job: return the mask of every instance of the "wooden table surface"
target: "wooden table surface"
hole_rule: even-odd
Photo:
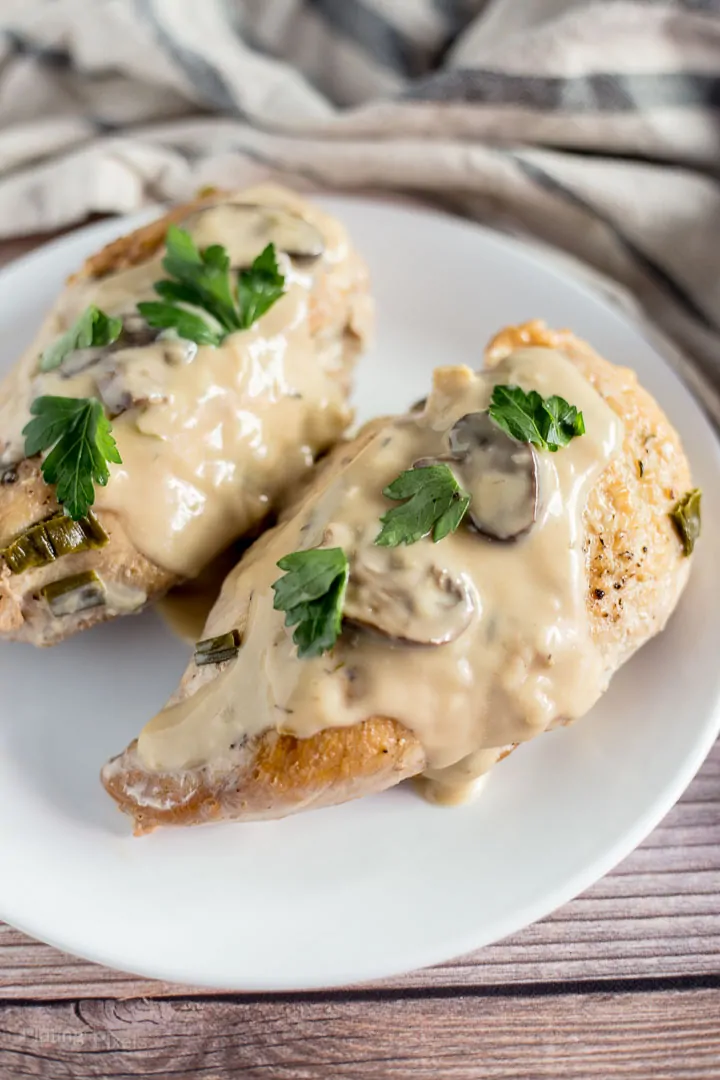
[[[440,966],[371,985],[324,993],[277,995],[216,994],[139,979],[71,958],[0,923],[0,1080],[29,1077],[70,1078],[171,1077],[175,1080],[243,1077],[267,1080],[368,1080],[514,1078],[521,1080],[580,1078],[720,1078],[720,742],[684,796],[644,844],[607,877],[553,915],[502,942]],[[0,246],[0,262],[39,242],[34,238]]]

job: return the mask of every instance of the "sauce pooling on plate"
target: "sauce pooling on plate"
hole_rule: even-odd
[[[453,799],[513,744],[527,740],[559,720],[571,720],[587,712],[606,687],[608,675],[590,633],[586,604],[583,514],[589,490],[623,444],[623,423],[570,361],[555,350],[531,347],[514,352],[487,374],[460,367],[439,369],[424,410],[372,426],[356,456],[329,467],[326,486],[310,493],[294,515],[252,554],[252,595],[247,596],[248,571],[231,573],[206,627],[208,637],[239,630],[240,647],[235,658],[221,665],[186,699],[161,711],[145,728],[137,745],[141,761],[152,770],[181,770],[220,760],[245,737],[273,728],[305,739],[326,728],[349,726],[374,716],[395,718],[416,735],[425,750],[427,783],[434,799]],[[300,660],[282,612],[274,609],[272,586],[279,576],[277,561],[288,553],[317,548],[342,548],[350,565],[342,633],[330,653]],[[463,488],[477,500],[460,527],[435,544],[429,536],[406,546],[384,547],[375,543],[388,502],[382,491],[406,469],[449,460]],[[563,397],[583,413],[586,433],[554,453],[515,443],[509,448],[489,434],[485,419],[494,387],[502,383]]]

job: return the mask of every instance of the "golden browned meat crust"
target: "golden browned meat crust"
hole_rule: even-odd
[[[109,606],[97,606],[59,620],[51,618],[39,591],[45,586],[63,578],[91,569],[95,570],[107,584],[137,589],[144,593],[146,604],[158,598],[183,579],[161,568],[142,555],[130,540],[116,515],[96,509],[95,514],[109,538],[109,543],[101,549],[64,557],[48,566],[13,575],[0,555],[0,636],[41,646],[52,645],[80,631],[124,613]],[[68,280],[103,278],[108,274],[141,264],[153,256],[163,244],[168,225],[182,220],[195,211],[221,200],[225,193],[217,189],[185,204],[175,207],[158,219],[110,243],[86,261],[80,271]],[[0,547],[5,546],[25,530],[59,509],[53,488],[44,483],[38,458],[23,461],[5,472],[0,481]],[[310,297],[308,318],[313,332],[320,342],[326,337],[338,335],[338,315],[348,309],[349,296],[339,294],[331,280],[326,280]],[[362,340],[349,323],[342,329],[341,354],[337,372],[332,372],[345,394],[349,394],[352,368],[362,345]]]
[[[134,817],[136,835],[150,831],[159,825],[189,825],[234,818],[253,820],[279,817],[303,809],[325,806],[384,789],[423,770],[424,754],[418,742],[402,725],[390,719],[374,718],[347,730],[325,730],[312,738],[301,740],[287,734],[268,732],[234,750],[220,769],[209,766],[178,774],[148,773],[137,758],[135,741],[122,756],[104,770],[103,781],[107,790],[123,810]]]
[[[516,348],[528,345],[550,346],[568,354],[626,425],[623,451],[604,472],[591,493],[585,512],[588,588],[587,599],[592,633],[602,652],[608,670],[613,671],[666,624],[685,583],[690,566],[668,515],[679,495],[691,486],[689,467],[677,435],[654,400],[638,384],[633,372],[610,364],[568,331],[553,331],[538,321],[505,329],[490,344],[485,357],[490,367]],[[328,729],[308,741],[268,732],[245,744],[224,761],[179,773],[148,772],[138,759],[135,743],[106,766],[102,779],[109,793],[134,820],[139,833],[160,825],[200,823],[207,820],[278,817],[312,806],[333,804],[383,789],[423,770],[426,759],[421,746],[413,734],[391,718],[373,717],[354,727]],[[336,450],[313,483],[324,486],[335,463],[359,452],[369,435],[363,431],[352,443]],[[246,606],[252,590],[252,567],[266,537],[249,550],[238,570],[233,596],[238,596],[237,581],[245,581]],[[175,700],[192,692],[213,674],[190,665]],[[245,612],[233,610],[242,629]],[[497,758],[506,756],[510,748],[502,748]]]
[[[190,202],[174,207],[163,216],[129,233],[110,242],[98,252],[87,259],[80,271],[69,279],[71,281],[83,278],[97,279],[117,271],[135,266],[151,258],[162,246],[169,225],[183,220],[191,213],[215,202],[224,193],[218,190],[210,195],[198,198]]]
[[[678,435],[651,395],[639,385],[634,371],[611,364],[568,330],[553,331],[537,320],[501,331],[487,347],[487,366],[491,366],[522,345],[549,346],[567,354],[623,421],[626,430],[622,453],[612,461],[590,494],[584,516],[588,581],[587,600],[593,635],[599,643],[609,667],[614,670],[665,625],[688,575],[690,560],[685,558],[669,514],[679,497],[692,486],[690,470]]]

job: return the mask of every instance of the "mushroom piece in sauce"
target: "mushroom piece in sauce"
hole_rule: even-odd
[[[515,539],[530,529],[537,518],[538,494],[538,464],[535,452],[530,444],[517,442],[495,425],[487,412],[478,412],[465,415],[454,424],[448,435],[454,470],[459,481],[471,496],[468,516],[473,526],[484,535],[499,540]]]
[[[180,367],[193,361],[199,347],[192,341],[169,338],[159,339],[150,346],[119,350],[104,357],[98,366],[96,381],[98,392],[111,417],[115,416],[132,407],[162,403],[168,401],[167,369]]]
[[[210,225],[211,216],[218,213],[241,216],[237,234],[228,232],[226,243],[234,270],[248,267],[253,260],[268,244],[273,243],[278,250],[286,253],[290,258],[314,260],[323,255],[325,248],[323,236],[317,228],[301,216],[282,207],[268,206],[247,203],[228,203],[218,207],[210,207],[191,217],[186,223],[195,234],[199,246],[204,246],[204,224]]]
[[[435,565],[417,567],[411,563],[394,567],[389,560],[385,568],[376,570],[358,560],[351,573],[343,613],[346,621],[363,629],[370,630],[399,642],[421,645],[440,645],[456,640],[470,624],[474,608],[473,598],[466,584]]]
[[[70,379],[96,366],[100,362],[120,351],[125,351],[150,345],[156,341],[162,332],[158,329],[150,327],[139,314],[131,312],[120,316],[123,324],[120,336],[114,341],[106,345],[75,349],[65,356],[57,372],[61,378]]]

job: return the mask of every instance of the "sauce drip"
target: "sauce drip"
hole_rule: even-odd
[[[242,553],[243,543],[231,546],[215,558],[194,578],[184,582],[172,589],[155,603],[155,609],[170,630],[184,642],[193,645],[204,636],[204,629],[207,619],[219,596],[224,580],[237,563]]]

